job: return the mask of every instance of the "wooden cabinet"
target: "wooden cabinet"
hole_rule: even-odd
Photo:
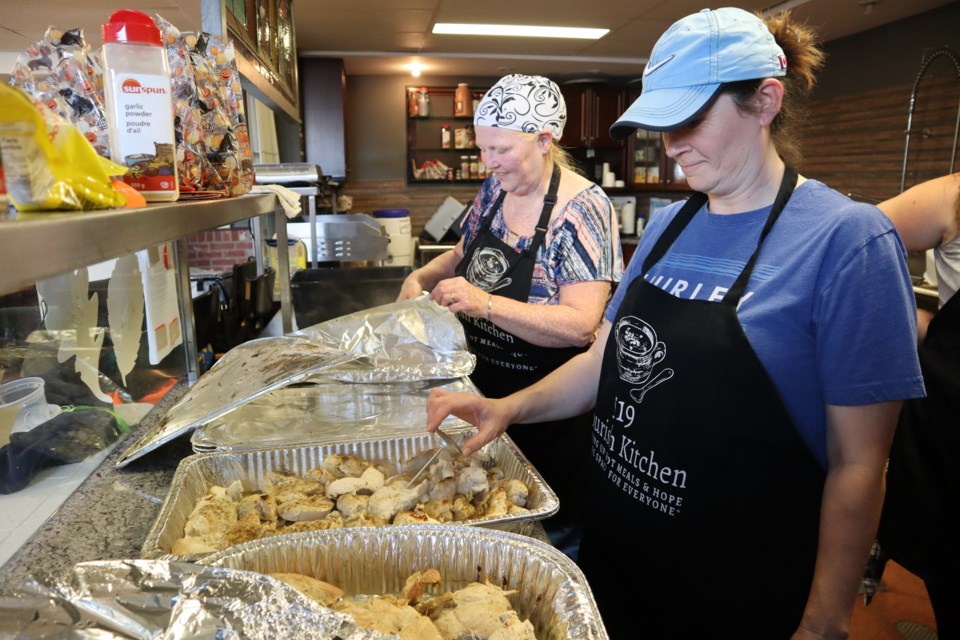
[[[227,31],[237,50],[237,64],[241,74],[296,121],[300,121],[299,110],[298,79],[295,33],[293,18],[293,0],[221,0]]]
[[[660,132],[637,129],[626,141],[627,145],[626,182],[627,186],[635,190],[672,191],[672,190],[685,191],[689,190],[685,177],[677,164],[666,155]],[[631,103],[639,94],[640,87],[630,90]]]
[[[612,138],[609,133],[610,127],[622,113],[624,106],[624,92],[622,87],[611,83],[573,81],[562,85],[561,92],[567,105],[568,117],[564,131],[563,140],[565,145],[584,148],[603,149],[622,148],[622,142]]]
[[[632,187],[648,187],[660,190],[667,188],[688,189],[685,177],[677,164],[666,155],[660,133],[639,129],[628,140],[628,182],[632,182]]]
[[[475,145],[472,115],[454,116],[455,86],[406,86],[405,104],[407,109],[407,184],[470,183],[481,183],[484,175],[479,149]],[[425,91],[429,98],[429,109],[427,115],[422,115],[419,108],[414,108],[418,95]],[[430,170],[429,166],[440,167],[440,163],[449,169],[440,175]],[[486,90],[471,87],[472,97],[479,99]],[[470,177],[470,164],[477,166],[476,177]]]

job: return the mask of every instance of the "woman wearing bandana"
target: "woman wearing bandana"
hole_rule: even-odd
[[[478,426],[479,434],[464,444],[468,454],[512,424],[557,419],[593,408],[591,478],[579,560],[612,638],[710,638],[806,639],[847,637],[853,605],[876,529],[883,497],[884,466],[902,400],[924,394],[915,345],[915,305],[902,242],[888,219],[874,206],[857,203],[792,169],[798,157],[790,127],[823,59],[808,30],[783,13],[767,22],[739,8],[700,11],[673,24],[656,43],[644,73],[642,94],[610,130],[620,138],[640,128],[662,132],[666,154],[679,164],[696,195],[653,216],[607,311],[595,344],[535,385],[499,400],[433,391],[427,405],[429,430],[451,413]]]
[[[567,116],[565,102],[556,84],[540,76],[510,75],[499,80],[480,101],[474,116],[476,141],[489,174],[464,221],[462,236],[456,247],[413,272],[404,283],[398,300],[413,298],[428,290],[432,300],[458,314],[477,363],[471,378],[486,397],[500,398],[537,381],[593,343],[605,305],[623,269],[620,243],[612,204],[599,187],[575,172],[571,159],[558,145]],[[532,428],[516,427],[508,432],[560,498],[560,512],[544,524],[554,543],[575,556],[588,459],[590,413]]]

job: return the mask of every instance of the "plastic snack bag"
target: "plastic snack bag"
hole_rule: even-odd
[[[20,54],[9,79],[10,83],[19,88],[73,124],[101,156],[110,158],[110,151],[107,124],[104,114],[102,79],[102,70],[99,65],[89,54],[87,45],[80,29],[63,30],[51,25],[41,40],[31,45]]]
[[[179,30],[161,17],[157,15],[156,22],[163,36],[170,68],[175,117],[176,156],[181,200],[227,196],[227,190],[218,173],[208,159],[202,111],[207,106],[199,100],[190,56],[183,38]]]
[[[0,148],[4,161],[4,170],[9,198],[19,211],[66,210],[85,210],[123,207],[126,199],[112,184],[111,176],[124,175],[126,168],[97,155],[90,143],[75,126],[17,88],[0,84]]]

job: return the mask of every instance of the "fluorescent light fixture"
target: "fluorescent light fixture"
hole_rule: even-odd
[[[435,34],[532,37],[572,38],[581,39],[599,39],[608,33],[609,29],[515,25],[488,24],[446,23],[436,23],[432,31]]]

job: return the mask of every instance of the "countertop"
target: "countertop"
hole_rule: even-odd
[[[52,576],[65,574],[78,562],[96,560],[138,558],[143,544],[166,496],[176,468],[181,459],[193,453],[188,436],[178,438],[121,469],[114,467],[115,460],[127,447],[148,431],[187,390],[187,382],[181,381],[142,419],[140,423],[62,505],[58,511],[0,568],[0,592],[9,592],[30,576]]]

